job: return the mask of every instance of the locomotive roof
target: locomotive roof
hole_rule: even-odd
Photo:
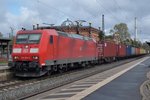
[[[75,38],[85,40],[94,40],[92,38],[80,35],[76,34],[63,32],[61,31],[57,31],[58,34],[62,36]]]
[[[90,37],[84,36],[78,34],[72,33],[68,33],[51,28],[53,29],[47,29],[43,28],[45,29],[41,29],[27,30],[21,30],[20,29],[19,34],[22,33],[20,34],[28,32],[29,33],[38,33],[43,31],[43,30],[47,31],[45,30],[56,30],[57,34],[61,36],[69,37],[83,40],[87,40],[96,41],[94,39]]]
[[[75,25],[73,26],[69,27],[71,26],[41,26],[37,28],[40,29],[54,29],[58,31],[64,31],[66,29],[71,28],[76,29],[78,27]],[[83,29],[89,29],[89,26],[81,26],[78,28]],[[93,27],[91,27],[91,30],[99,32],[100,30],[97,29]]]

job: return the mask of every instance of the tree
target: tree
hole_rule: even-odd
[[[105,36],[105,40],[113,41],[113,36],[111,35],[107,35],[109,36]]]
[[[147,50],[150,50],[150,47],[146,42],[142,44],[142,47]]]
[[[120,40],[117,41],[123,42],[127,43],[125,42],[130,43],[131,42],[130,39],[131,39],[130,34],[128,31],[128,29],[127,24],[123,23],[119,23],[121,24],[116,24],[113,29],[110,30],[110,33],[113,33],[114,36],[119,36],[116,38]]]
[[[132,39],[126,39],[123,43],[127,45],[132,45],[133,41]]]

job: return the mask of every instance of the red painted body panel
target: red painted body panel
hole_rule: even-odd
[[[118,46],[118,52],[117,50],[118,57],[125,57],[126,55],[126,45],[120,44]]]
[[[102,56],[105,57],[116,57],[117,53],[117,45],[114,43],[107,41],[103,42],[101,42],[103,48],[102,51]]]
[[[61,36],[58,36],[58,40],[56,45],[57,47],[57,57],[55,59],[61,60],[62,59],[76,59],[81,58],[92,57],[96,57],[96,43],[92,41],[87,41],[79,39],[74,38],[70,38]]]

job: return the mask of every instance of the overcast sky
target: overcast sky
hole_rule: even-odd
[[[150,8],[149,3],[150,5],[150,0],[0,0],[0,32],[1,32],[6,35],[5,36],[9,33],[10,33],[10,27],[13,27],[15,30],[15,32],[24,27],[28,29],[31,29],[33,24],[37,24],[38,22],[41,26],[43,22],[44,23],[52,23],[56,25],[60,25],[62,22],[68,18],[73,21],[81,19],[86,21],[87,26],[90,21],[95,28],[100,27],[101,27],[102,22],[101,17],[103,13],[105,16],[105,29],[107,34],[108,34],[110,29],[116,24],[120,23],[121,22],[127,23],[128,27],[129,27],[129,31],[133,37],[135,36],[134,31],[134,18],[137,17],[138,31],[138,39],[142,41],[150,41]]]

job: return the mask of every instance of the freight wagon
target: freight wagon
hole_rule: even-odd
[[[116,59],[117,55],[117,44],[114,43],[109,41],[102,41],[98,43],[101,44],[101,49],[100,54],[102,55],[100,55],[102,60],[106,62],[110,62]]]
[[[132,46],[128,45],[127,47],[126,45],[126,56],[129,57],[132,55]]]
[[[126,57],[126,45],[120,44],[118,44],[117,49],[117,58],[120,59],[124,57]]]

